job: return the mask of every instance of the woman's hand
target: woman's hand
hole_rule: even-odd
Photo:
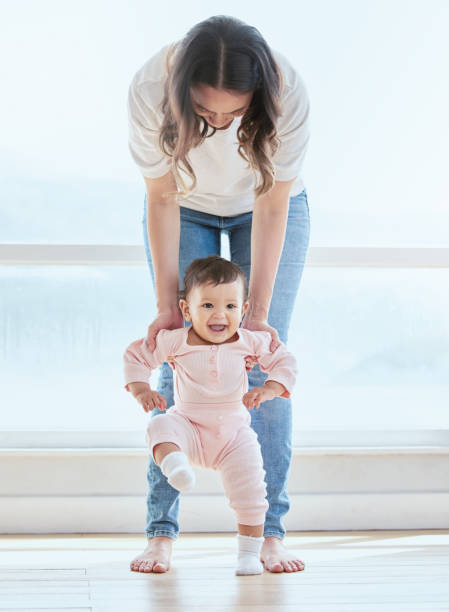
[[[267,386],[261,386],[259,387],[255,387],[243,395],[242,400],[245,406],[249,410],[255,406],[258,410],[261,402],[273,399],[278,395],[274,389]]]
[[[266,319],[253,317],[248,311],[244,316],[244,318],[241,327],[254,331],[267,331],[271,334],[272,338],[270,346],[271,353],[272,351],[273,353],[280,344],[279,336],[276,330],[267,324]]]
[[[181,311],[178,306],[172,308],[158,313],[158,314],[148,328],[146,342],[149,350],[153,351],[156,346],[155,338],[160,329],[173,329],[182,328],[184,325],[184,319]]]

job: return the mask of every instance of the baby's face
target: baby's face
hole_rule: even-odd
[[[237,279],[236,281],[215,286],[211,284],[196,286],[190,291],[185,300],[180,300],[180,306],[186,320],[191,321],[196,334],[205,340],[215,343],[222,343],[231,338],[236,332],[243,316],[249,306],[248,302],[243,302],[243,287],[241,279]]]

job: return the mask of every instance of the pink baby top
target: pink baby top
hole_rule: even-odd
[[[254,331],[243,328],[237,328],[238,340],[233,342],[207,345],[187,345],[188,327],[171,330],[162,329],[157,333],[155,351],[149,350],[143,338],[130,344],[124,354],[124,367],[125,389],[129,391],[128,382],[142,382],[149,383],[151,372],[167,360],[173,363],[174,373],[174,399],[177,406],[184,404],[199,404],[224,403],[229,404],[242,403],[242,397],[248,390],[248,379],[245,364],[245,357],[250,355],[256,358],[261,370],[269,374],[268,379],[281,383],[286,389],[280,397],[289,398],[296,380],[297,363],[295,358],[281,342],[274,352],[270,352],[271,334],[266,331]]]

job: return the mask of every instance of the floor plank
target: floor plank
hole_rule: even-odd
[[[297,551],[307,567],[303,572],[275,574],[265,571],[262,575],[238,577],[234,573],[237,540],[233,534],[182,534],[175,545],[171,571],[164,574],[140,573],[129,570],[129,562],[144,548],[146,541],[141,535],[115,534],[0,535],[0,612],[11,610],[49,610],[95,612],[183,611],[242,612],[288,611],[315,612],[411,612],[441,610],[449,611],[449,531],[443,530],[423,531],[297,532],[289,534],[286,540],[289,549]]]

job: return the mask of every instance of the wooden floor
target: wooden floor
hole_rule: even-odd
[[[175,545],[172,570],[165,574],[144,574],[129,570],[129,561],[143,549],[146,541],[143,535],[112,534],[60,535],[0,535],[0,610],[44,610],[112,612],[155,611],[179,612],[242,611],[249,612],[276,611],[383,612],[435,610],[449,610],[449,531],[432,530],[428,531],[291,532],[286,540],[290,549],[298,551],[306,566],[304,572],[239,577],[234,575],[236,540],[233,534],[182,534]]]

